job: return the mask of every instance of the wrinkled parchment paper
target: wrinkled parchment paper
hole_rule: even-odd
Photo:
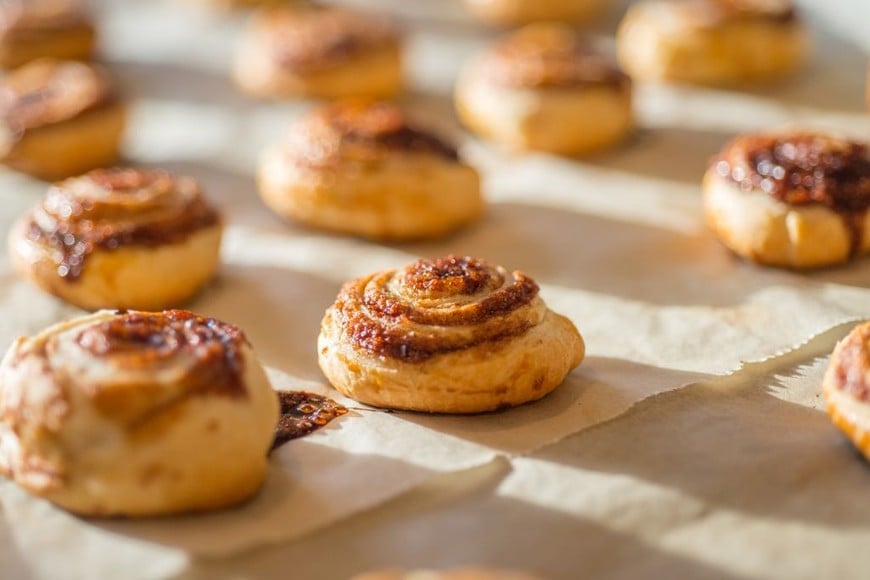
[[[418,257],[453,252],[474,255],[529,273],[542,285],[542,295],[552,308],[572,318],[587,340],[588,358],[557,392],[537,404],[497,414],[463,418],[356,411],[322,432],[281,449],[263,494],[247,506],[224,514],[148,522],[91,522],[73,518],[4,484],[0,486],[5,529],[0,526],[0,555],[20,568],[46,577],[113,577],[120,568],[140,577],[162,576],[182,568],[190,556],[216,557],[300,536],[407,491],[445,472],[463,472],[501,455],[525,454],[619,415],[650,396],[735,371],[746,361],[762,361],[786,352],[837,324],[870,316],[870,265],[867,261],[810,275],[767,270],[740,262],[725,252],[701,224],[698,182],[708,160],[734,132],[805,122],[867,138],[870,124],[861,99],[864,57],[853,47],[821,30],[817,39],[819,54],[807,76],[785,84],[747,92],[686,88],[638,87],[639,132],[621,149],[579,162],[540,155],[513,156],[460,134],[448,99],[459,64],[493,37],[463,22],[459,11],[421,2],[418,10],[446,18],[430,24],[411,22],[409,73],[415,86],[405,104],[416,114],[463,138],[463,153],[483,171],[490,210],[482,223],[439,242],[382,246],[284,224],[260,205],[251,177],[259,150],[282,135],[286,125],[306,104],[257,103],[236,93],[225,73],[240,22],[161,2],[127,0],[103,5],[105,53],[136,105],[127,150],[132,163],[162,167],[198,177],[229,219],[221,276],[190,308],[241,325],[280,384],[324,390],[314,351],[320,318],[344,280],[382,268],[399,267]],[[4,257],[0,262],[0,342],[78,313],[16,279]],[[499,493],[523,495],[533,483],[541,489],[527,501],[556,503],[569,491],[561,473],[537,456],[513,461],[516,471]],[[0,173],[5,202],[0,214],[2,230],[41,194],[45,185],[10,173]],[[592,502],[610,517],[620,504],[609,492]]]

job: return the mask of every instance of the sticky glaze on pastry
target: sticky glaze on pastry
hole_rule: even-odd
[[[743,257],[769,265],[798,268],[810,268],[837,264],[866,253],[870,245],[866,233],[867,209],[870,204],[870,151],[865,143],[819,133],[790,131],[744,135],[735,139],[712,161],[704,179],[705,208],[708,223],[725,245]]]
[[[348,282],[324,317],[318,342],[320,367],[335,389],[361,402],[380,407],[442,413],[477,413],[510,407],[539,399],[555,389],[583,359],[585,344],[571,321],[549,310],[538,294],[538,284],[521,272],[513,272],[471,257],[448,256],[443,258],[418,261],[402,269],[379,272]]]

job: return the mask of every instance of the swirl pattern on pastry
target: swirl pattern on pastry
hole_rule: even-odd
[[[323,167],[337,164],[342,161],[357,163],[375,163],[394,153],[406,153],[433,154],[449,161],[459,161],[459,156],[455,147],[430,131],[416,125],[399,107],[388,103],[351,100],[339,102],[319,108],[299,120],[289,133],[284,151],[295,162],[315,167]]]
[[[376,356],[387,356],[408,362],[421,361],[433,356],[517,335],[540,323],[546,310],[538,295],[539,288],[535,282],[520,272],[509,273],[502,267],[489,265],[474,258],[450,256],[434,260],[421,260],[397,272],[389,271],[379,273],[350,282],[342,290],[334,306],[345,337],[358,348]]]
[[[117,168],[94,171],[83,176],[66,180],[51,187],[40,204],[19,219],[9,234],[9,248],[18,270],[46,291],[86,309],[112,308],[159,309],[178,306],[198,291],[213,274],[218,264],[222,227],[220,215],[209,203],[195,180],[161,171]]]
[[[117,99],[117,93],[107,74],[100,68],[85,63],[39,60],[5,77],[0,85],[0,117],[7,132],[14,136],[20,136],[27,131],[73,119],[79,116],[115,103]]]
[[[264,152],[258,172],[259,192],[267,206],[286,219],[334,231],[375,239],[418,239],[443,235],[479,218],[484,208],[478,171],[461,160],[454,146],[412,120],[395,104],[348,99],[318,108],[295,121],[284,140]]]
[[[569,372],[582,361],[584,349],[582,338],[569,320],[549,310],[538,295],[538,284],[525,275],[469,257],[448,256],[443,258],[418,261],[402,269],[375,273],[347,283],[324,317],[319,342],[319,364],[330,381],[341,393],[374,406],[432,412],[463,413],[483,412],[513,406],[541,398],[558,386]]]
[[[57,274],[64,279],[74,280],[80,275],[89,254],[96,248],[112,251],[124,246],[137,245],[153,247],[182,241],[198,230],[220,224],[219,214],[206,200],[197,182],[191,178],[173,176],[167,172],[116,168],[90,172],[84,176],[67,180],[51,187],[43,201],[33,212],[27,229],[29,239],[50,248],[57,261]]]
[[[257,489],[265,476],[266,460],[278,414],[277,398],[242,331],[231,325],[185,311],[174,310],[162,312],[104,311],[52,327],[32,338],[17,339],[0,367],[0,471],[27,489],[77,513],[93,515],[149,515],[221,507],[242,501]]]
[[[580,85],[612,85],[618,88],[630,85],[630,78],[594,48],[589,41],[567,26],[537,25],[524,28],[495,45],[483,55],[478,69],[483,78],[493,83],[516,87],[568,87]]]

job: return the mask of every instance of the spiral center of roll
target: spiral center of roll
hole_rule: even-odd
[[[504,282],[503,277],[495,270],[482,261],[474,258],[466,257],[449,256],[433,260],[421,259],[404,269],[399,279],[399,283],[402,288],[418,296],[433,299],[455,296],[471,296],[486,290],[493,290],[502,286]]]
[[[196,361],[195,382],[202,382],[201,388],[228,391],[238,395],[246,393],[242,378],[244,367],[242,346],[248,342],[241,330],[234,326],[211,318],[201,317],[184,310],[171,310],[161,313],[119,312],[117,316],[84,329],[75,339],[79,346],[97,357],[112,357],[117,364],[126,369],[138,370],[180,355],[187,355]]]

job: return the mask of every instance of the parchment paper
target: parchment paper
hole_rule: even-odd
[[[421,255],[471,254],[527,272],[542,284],[542,295],[552,308],[571,317],[586,338],[589,358],[554,395],[535,405],[495,415],[461,418],[363,413],[292,447],[290,463],[324,496],[322,518],[288,525],[279,516],[304,507],[311,498],[275,474],[261,500],[239,511],[186,521],[95,524],[71,518],[4,485],[0,489],[10,544],[0,545],[0,554],[42,575],[110,576],[124,562],[151,562],[134,570],[148,578],[183,565],[189,554],[219,555],[298,536],[408,490],[437,474],[485,464],[498,454],[524,454],[619,415],[649,396],[737,370],[745,361],[762,361],[792,349],[834,325],[870,314],[870,265],[867,261],[811,275],[772,271],[742,263],[726,253],[702,226],[698,182],[708,160],[734,132],[805,121],[864,137],[870,135],[870,120],[861,103],[864,57],[852,47],[819,31],[819,55],[804,78],[749,93],[685,88],[640,87],[637,94],[638,132],[624,147],[587,160],[568,160],[539,155],[511,156],[459,133],[449,100],[451,82],[462,62],[493,36],[450,18],[433,26],[411,22],[410,67],[414,88],[405,104],[417,114],[462,137],[464,154],[483,171],[490,210],[484,222],[441,242],[380,246],[283,224],[260,205],[251,179],[259,150],[281,136],[290,119],[308,105],[258,103],[237,94],[225,76],[239,22],[159,2],[130,0],[104,4],[105,52],[136,105],[127,150],[131,162],[162,167],[198,177],[229,219],[221,277],[189,307],[243,326],[266,364],[305,381],[321,382],[314,349],[320,318],[345,280],[380,268],[400,267]],[[76,312],[14,278],[4,257],[0,263],[0,339],[4,343]],[[3,229],[41,194],[45,185],[3,172],[0,185],[8,201],[0,211]],[[517,475],[505,484],[504,493],[523,495],[531,485],[561,477],[564,473],[538,457],[516,460]],[[556,502],[569,488],[560,484],[529,496],[529,502]],[[595,501],[611,517],[619,504],[609,492]],[[102,556],[92,561],[78,558],[80,544]],[[216,531],[224,526],[240,530],[233,536]],[[354,473],[334,483],[330,477]]]

